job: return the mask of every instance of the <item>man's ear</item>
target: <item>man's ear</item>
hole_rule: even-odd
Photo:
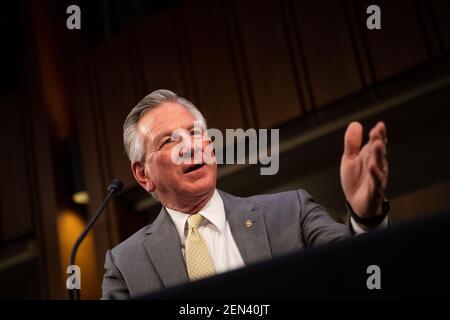
[[[156,188],[156,187],[151,178],[147,175],[146,176],[145,167],[140,161],[133,161],[131,164],[131,169],[136,180],[147,192],[154,192]]]

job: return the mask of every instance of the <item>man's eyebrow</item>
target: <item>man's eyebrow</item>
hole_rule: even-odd
[[[165,130],[157,134],[154,138],[152,142],[158,143],[160,139],[166,136],[171,136],[174,131],[179,129],[179,128],[177,129],[169,130]],[[190,128],[184,129],[189,131],[193,129],[194,129],[194,125],[190,125],[189,127]]]
[[[157,134],[154,138],[153,140],[152,138],[152,143],[156,143],[160,141],[159,140],[163,137],[167,136],[171,136],[171,135],[173,131],[174,130],[165,130]]]

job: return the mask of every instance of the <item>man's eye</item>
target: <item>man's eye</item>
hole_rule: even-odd
[[[192,132],[191,130],[191,135],[195,135],[193,136],[197,135],[201,135],[203,133],[201,131],[197,130],[193,130]]]
[[[165,140],[164,140],[162,144],[161,143],[161,147],[162,147],[172,142],[172,140],[173,139],[169,138]]]

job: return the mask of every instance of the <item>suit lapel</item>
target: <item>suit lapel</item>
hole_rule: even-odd
[[[248,200],[243,198],[236,197],[219,190],[222,199],[224,204],[226,216],[229,223],[232,234],[243,259],[246,265],[254,263],[263,260],[269,259],[272,257],[262,210],[255,207],[255,204]]]
[[[236,197],[219,190],[219,192],[224,204],[225,212],[234,239],[244,261],[245,265],[268,259],[272,257],[262,210],[255,207],[255,204],[248,200],[243,198]],[[146,233],[147,237],[144,239],[143,244],[150,259],[165,287],[173,286],[185,282],[189,281],[184,260],[181,251],[181,245],[176,228],[166,210],[162,208],[160,213],[155,221]]]
[[[184,261],[181,250],[181,245],[176,228],[165,209],[163,208],[155,221],[147,232],[148,236],[144,239],[143,244],[151,261],[163,283],[167,287],[188,281],[188,278]]]

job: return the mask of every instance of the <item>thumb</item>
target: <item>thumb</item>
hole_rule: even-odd
[[[346,130],[344,140],[344,156],[354,156],[358,154],[360,150],[362,142],[363,129],[362,125],[358,122],[354,122],[350,123]]]

